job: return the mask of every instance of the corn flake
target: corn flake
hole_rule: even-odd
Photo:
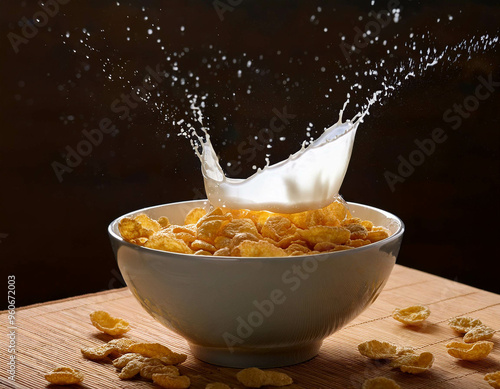
[[[166,230],[161,230],[152,235],[148,241],[146,242],[144,246],[149,248],[166,251],[181,253],[190,254],[193,252],[185,242],[181,239],[176,238],[174,234],[169,232]]]
[[[355,240],[362,239],[363,240],[367,238],[368,234],[368,232],[366,228],[360,223],[353,223],[345,226],[350,232],[350,238],[351,240]]]
[[[494,336],[495,332],[496,331],[487,326],[483,325],[479,325],[479,326],[474,327],[470,330],[464,335],[463,339],[465,343],[471,343],[490,339]]]
[[[130,241],[141,237],[141,227],[140,223],[131,218],[125,217],[120,220],[119,225],[119,230],[121,235],[126,241]]]
[[[83,381],[84,377],[82,373],[75,369],[68,367],[57,367],[48,373],[44,376],[46,380],[52,384],[59,385],[66,385],[77,384]]]
[[[271,241],[273,242],[279,247],[285,249],[289,247],[292,243],[295,243],[301,241],[306,245],[306,242],[301,240],[301,238],[299,234],[298,233],[294,233],[294,234],[286,236],[281,239],[277,241]]]
[[[430,316],[430,311],[428,307],[420,305],[410,306],[405,308],[399,309],[401,308],[396,308],[393,312],[392,317],[396,320],[406,325],[419,325]]]
[[[272,213],[265,211],[249,211],[246,215],[245,217],[251,219],[255,224],[260,234],[261,231],[263,226],[268,218],[273,215]]]
[[[372,243],[369,240],[365,239],[349,239],[346,243],[347,246],[355,248],[364,246]]]
[[[152,380],[153,374],[164,374],[173,377],[179,376],[180,374],[179,370],[175,366],[159,364],[145,363],[142,367],[140,371],[141,377]]]
[[[374,226],[373,222],[365,220],[360,222],[362,223],[361,224],[365,227],[367,231],[371,231],[372,230]]]
[[[281,257],[286,256],[286,252],[282,249],[266,241],[262,240],[257,242],[248,240],[245,240],[236,247],[230,254],[245,257]]]
[[[168,218],[164,216],[163,216],[158,219],[158,223],[160,224],[162,228],[166,228],[170,226],[171,224]]]
[[[256,242],[260,240],[259,236],[253,234],[247,233],[237,233],[231,240],[229,247],[231,251],[241,243],[246,240],[250,241],[254,241]]]
[[[154,358],[149,358],[137,353],[127,353],[118,358],[113,361],[113,365],[118,368],[122,368],[118,378],[123,379],[129,379],[134,377],[140,373],[141,377],[151,380],[153,374],[161,373],[162,374],[167,374],[171,376],[177,376],[180,374],[178,369],[174,366],[169,365],[165,365],[162,359]]]
[[[411,353],[407,353],[394,359],[390,364],[391,367],[399,368],[402,372],[414,374],[419,374],[424,372],[431,368],[434,361],[434,357],[432,353],[428,352],[424,352],[419,355]]]
[[[171,225],[166,229],[175,235],[180,233],[184,233],[189,234],[195,237],[197,233],[197,229],[196,225],[191,224],[189,225],[185,225],[181,226],[177,225]]]
[[[196,237],[193,235],[189,233],[185,232],[176,232],[178,233],[174,233],[174,237],[179,240],[181,240],[188,246],[190,246],[195,240],[196,242]]]
[[[101,360],[105,358],[112,353],[116,353],[123,354],[127,352],[130,345],[135,343],[132,339],[122,338],[120,339],[114,339],[107,343],[98,346],[92,347],[82,347],[81,351],[84,357],[91,360]]]
[[[296,232],[297,228],[288,218],[282,216],[276,215],[278,216],[272,216],[267,219],[262,228],[261,233],[264,237],[270,238],[276,241],[280,241],[282,239],[286,237],[291,236]]]
[[[96,328],[105,333],[114,336],[118,336],[122,335],[130,330],[129,323],[125,320],[113,317],[108,313],[104,311],[95,311],[90,314],[90,319],[92,323]]]
[[[259,233],[254,222],[250,219],[246,218],[240,219],[233,219],[223,227],[221,231],[221,235],[228,238],[233,238],[236,234],[241,233],[247,233],[255,235],[258,235]]]
[[[184,222],[185,225],[194,224],[196,224],[200,219],[206,215],[206,210],[202,208],[197,207],[190,210],[186,216]]]
[[[376,340],[371,340],[358,345],[358,350],[360,354],[371,359],[387,359],[392,358],[396,356],[398,352],[398,346],[395,344],[387,342],[383,342]]]
[[[305,242],[300,242],[302,243],[293,243],[284,250],[290,255],[303,255],[308,253],[311,251],[307,246]]]
[[[310,228],[306,230],[299,230],[299,233],[303,239],[312,245],[322,242],[328,242],[336,244],[343,244],[347,242],[350,238],[350,234],[349,230],[343,227],[321,226],[310,227]]]
[[[320,251],[321,252],[333,250],[338,246],[334,243],[328,242],[320,242],[315,245],[313,249],[316,251]]]
[[[214,253],[217,249],[215,246],[209,243],[202,240],[196,239],[191,244],[191,249],[196,251],[201,250],[206,251],[210,253]]]
[[[162,227],[160,223],[159,222],[148,217],[148,216],[144,214],[140,214],[136,216],[135,215],[134,220],[140,223],[142,228],[155,232],[159,231]]]
[[[161,224],[144,214],[140,214],[132,218],[125,217],[120,220],[118,227],[121,234],[123,238],[127,241],[137,244],[142,244],[153,234],[161,229]]]
[[[401,389],[401,387],[393,380],[388,378],[382,377],[375,377],[377,378],[368,379],[363,383],[362,388],[363,389]]]
[[[411,347],[405,346],[398,346],[397,352],[397,356],[402,356],[408,354],[415,354],[415,350]]]
[[[158,343],[133,343],[128,349],[129,352],[141,354],[143,356],[151,358],[159,358],[164,364],[173,365],[179,364],[185,361],[188,355],[183,354],[179,354],[172,351],[169,348]]]
[[[212,254],[215,256],[229,256],[231,255],[231,251],[228,247],[224,247],[217,250],[217,251]]]
[[[203,224],[208,222],[215,221],[225,222],[224,225],[228,222],[233,218],[232,214],[228,212],[224,213],[224,211],[220,208],[215,208],[215,209],[208,213],[204,216],[200,218],[196,224],[196,227],[199,229]]]
[[[225,236],[217,236],[214,240],[214,246],[218,249],[229,247],[231,245],[232,239]]]
[[[260,369],[256,368],[248,368],[238,372],[236,376],[239,382],[243,384],[244,386],[254,388],[259,388],[266,385],[273,386],[284,386],[289,385],[293,383],[293,379],[284,373],[273,371],[264,371]]]
[[[160,386],[164,388],[171,389],[187,389],[190,385],[190,381],[189,377],[185,376],[181,376],[173,377],[167,374],[156,374],[158,373],[152,375],[153,382]]]
[[[222,228],[228,222],[218,219],[213,220],[207,220],[202,223],[198,226],[197,234],[197,238],[208,242],[212,244]]]
[[[194,255],[198,255],[198,256],[202,255],[205,256],[209,256],[214,255],[210,252],[205,250],[199,250],[194,252]]]
[[[339,222],[341,222],[347,218],[352,217],[347,207],[347,203],[339,195],[338,198],[323,209],[326,214],[327,214],[329,219],[336,220]]]
[[[125,367],[128,363],[134,360],[138,360],[142,362],[146,360],[146,357],[144,357],[140,354],[136,353],[127,353],[113,360],[113,366],[118,367],[116,368],[121,368]]]
[[[132,239],[131,238],[130,243],[136,244],[142,246],[146,245],[145,244],[148,240],[148,238],[144,237],[140,237],[138,238]]]
[[[350,250],[354,248],[346,245],[337,245],[332,249],[327,252],[332,252],[341,251]],[[314,250],[315,254],[316,253],[318,252]]]
[[[372,242],[373,243],[380,241],[389,237],[390,233],[386,230],[379,230],[371,229],[373,230],[367,232],[367,234],[366,238]]]
[[[114,347],[113,347],[108,344],[98,346],[94,347],[85,347],[81,348],[82,355],[87,359],[94,360],[101,360],[105,358],[109,355],[114,351],[115,351]]]
[[[460,333],[464,334],[468,332],[475,327],[482,325],[482,322],[478,319],[473,318],[469,317],[456,317],[451,319],[450,319],[448,323],[451,328]]]
[[[496,372],[486,374],[484,377],[484,380],[492,387],[496,389],[500,389],[500,371],[496,371]]]
[[[133,340],[128,338],[120,338],[118,339],[114,339],[110,340],[107,344],[110,346],[112,346],[115,352],[122,353],[122,354],[128,352],[128,348],[133,344],[137,342]]]
[[[345,218],[342,222],[341,225],[345,227],[351,224],[361,224],[362,222],[362,220],[360,218],[356,217],[347,217],[349,218]]]
[[[456,358],[463,360],[472,361],[476,361],[484,359],[487,357],[493,348],[494,343],[487,341],[479,341],[475,343],[470,344],[453,341],[446,344],[448,354]]]
[[[138,359],[132,359],[124,366],[118,376],[121,379],[128,379],[132,378],[138,374],[143,366],[144,362],[142,360]]]

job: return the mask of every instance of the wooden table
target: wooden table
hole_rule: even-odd
[[[482,379],[486,373],[500,370],[500,337],[497,333],[492,340],[496,345],[488,358],[479,362],[459,361],[448,355],[444,345],[451,340],[459,340],[460,336],[447,326],[447,320],[452,316],[467,315],[479,318],[495,330],[500,330],[500,295],[488,292],[412,269],[396,265],[386,287],[373,305],[343,329],[326,339],[318,356],[307,362],[278,370],[287,372],[296,382],[287,388],[361,388],[363,381],[371,377],[382,376],[393,378],[404,388],[465,388],[492,388]],[[98,332],[90,323],[88,316],[93,310],[103,310],[129,321],[133,327],[127,336],[136,340],[161,342],[177,352],[188,353],[188,359],[181,367],[182,373],[191,377],[191,388],[204,388],[208,382],[221,381],[241,389],[235,377],[237,369],[217,367],[200,361],[191,356],[186,343],[182,338],[166,329],[149,316],[139,305],[127,289],[114,290],[20,308],[16,312],[16,334],[17,374],[15,383],[7,379],[7,312],[0,313],[2,330],[0,358],[0,388],[43,388],[47,386],[42,374],[59,365],[68,365],[80,370],[85,376],[84,384],[74,387],[95,388],[155,388],[153,384],[144,380],[120,381],[110,361],[99,363],[84,359],[79,351],[82,346],[98,345],[111,338]],[[357,344],[370,339],[386,340],[435,354],[435,363],[431,370],[421,375],[410,375],[390,368],[387,362],[372,361],[360,355],[357,350]],[[394,320],[390,315],[394,308],[423,303],[430,307],[432,313],[425,325],[419,328],[409,328]]]

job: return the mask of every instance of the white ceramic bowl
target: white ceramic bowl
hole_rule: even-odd
[[[364,205],[350,203],[349,208],[353,216],[372,221],[389,229],[393,234],[385,240],[356,249],[315,255],[278,258],[252,258],[197,256],[160,251],[131,244],[121,238],[118,228],[119,218],[111,223],[108,230],[120,270],[129,288],[146,311],[162,324],[186,339],[195,357],[213,364],[231,367],[278,367],[302,362],[317,355],[323,340],[347,324],[374,302],[384,286],[395,263],[404,232],[404,226],[401,220],[388,212]],[[129,216],[144,213],[153,218],[167,216],[172,223],[182,224],[185,216],[191,208],[205,205],[205,199],[163,205],[142,209],[123,216]]]

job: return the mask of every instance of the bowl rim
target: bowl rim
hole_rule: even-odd
[[[361,252],[379,247],[398,239],[402,236],[405,230],[405,226],[402,220],[395,215],[387,211],[371,206],[359,203],[351,202],[345,202],[349,205],[359,206],[373,210],[381,213],[388,218],[396,220],[399,225],[398,230],[393,234],[387,238],[367,245],[347,250],[343,250],[335,252],[327,252],[319,254],[311,254],[283,257],[243,257],[198,255],[179,253],[154,249],[134,244],[126,241],[118,234],[114,230],[114,228],[122,218],[141,213],[145,213],[149,210],[168,205],[208,202],[208,198],[161,204],[143,208],[129,212],[113,220],[108,226],[108,234],[112,240],[114,239],[119,244],[132,249],[146,253],[149,251],[154,254],[167,256],[171,259],[177,257],[183,260],[203,260],[224,262],[269,261],[275,261],[284,258],[288,260],[295,258],[302,260],[305,258],[320,258],[324,256],[332,257],[332,258],[350,254],[354,251],[361,253]]]

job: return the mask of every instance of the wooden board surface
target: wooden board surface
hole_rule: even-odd
[[[500,370],[500,332],[493,337],[494,349],[487,359],[475,363],[456,360],[448,355],[444,345],[451,340],[460,340],[460,336],[448,327],[447,320],[452,316],[469,315],[480,318],[482,322],[500,331],[500,296],[415,270],[396,265],[385,288],[375,303],[345,328],[326,339],[318,356],[305,363],[277,370],[287,372],[296,383],[286,388],[361,388],[363,381],[376,376],[390,377],[398,382],[402,388],[465,388],[492,388],[482,379],[486,373]],[[100,344],[112,338],[97,331],[90,323],[88,316],[93,310],[103,310],[129,321],[134,328],[126,335],[135,340],[161,342],[177,352],[188,353],[188,359],[181,367],[182,373],[191,377],[191,389],[204,388],[208,382],[221,381],[235,388],[242,388],[235,379],[236,369],[218,367],[197,360],[191,355],[185,341],[159,324],[142,309],[127,289],[120,289],[16,309],[16,342],[17,362],[15,383],[7,379],[7,312],[0,313],[0,323],[2,329],[0,359],[0,388],[46,388],[47,384],[43,377],[44,373],[59,365],[67,365],[80,370],[85,376],[84,384],[75,387],[107,389],[122,388],[157,388],[151,383],[143,380],[121,381],[110,361],[99,363],[86,360],[81,356],[80,347]],[[391,369],[386,362],[368,360],[358,353],[357,344],[370,339],[386,340],[435,354],[435,363],[431,370],[419,376],[415,376]],[[393,309],[418,303],[428,305],[432,312],[427,324],[419,328],[405,327],[390,316]]]

